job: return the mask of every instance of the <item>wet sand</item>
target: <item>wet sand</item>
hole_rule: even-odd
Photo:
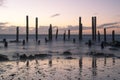
[[[29,63],[28,65],[26,60],[25,62],[22,61],[16,61],[0,62],[0,80],[119,80],[120,78],[120,68],[119,70],[120,64],[120,59],[116,58],[99,58],[86,56],[80,57],[82,56],[74,56],[73,55],[74,59],[65,59],[65,57],[59,57],[59,59],[58,56],[50,59],[41,59],[28,61]]]

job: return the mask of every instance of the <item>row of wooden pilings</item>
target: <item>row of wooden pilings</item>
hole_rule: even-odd
[[[97,20],[96,22],[97,19],[96,16],[94,17],[92,17],[92,40],[95,41],[96,41],[96,38],[97,34],[96,36],[97,31],[96,24]],[[81,20],[81,17],[79,17],[79,35],[78,33],[79,40],[82,40],[83,36],[82,38],[83,34],[83,28]],[[29,35],[29,20],[27,15],[26,17],[26,40],[28,43]],[[52,32],[52,24],[50,24],[50,26],[48,30],[48,40],[51,41],[52,41],[52,37],[53,39],[52,35],[53,37]],[[36,41],[38,41],[38,19],[36,16],[36,20],[35,23],[36,21],[36,26],[35,33]],[[112,41],[115,41],[115,32],[113,29],[112,34]],[[106,28],[104,28],[104,40],[106,43],[107,38],[106,40]],[[68,40],[70,40],[70,39],[71,33],[70,35],[71,30],[69,28],[68,33]],[[66,38],[66,31],[65,29],[63,36],[63,39],[65,42]],[[18,40],[19,36],[18,38],[19,34],[18,36],[19,30],[18,26],[17,28],[17,38],[16,36],[17,40],[16,38],[17,42],[19,39]],[[58,29],[57,27],[55,39],[57,40],[58,36]],[[98,41],[102,41],[100,40],[101,38],[100,37],[100,33],[98,30]]]
[[[96,33],[97,31],[96,24],[96,17],[92,17],[92,40],[95,41],[96,41],[96,35],[97,37]],[[79,17],[79,33],[78,35],[80,42],[83,38],[83,28],[81,20],[81,17]],[[26,42],[30,41],[29,40],[29,18],[30,17],[26,16]],[[48,30],[48,39],[46,38],[47,41],[52,41],[53,37],[52,30],[52,24],[50,24],[50,26]],[[38,40],[38,19],[36,16],[35,21],[35,38],[37,42]],[[17,27],[16,30],[16,42],[19,42],[19,27]],[[115,32],[113,29],[112,34],[112,40],[114,43],[115,39]],[[106,43],[106,28],[104,28],[104,40]],[[71,30],[69,28],[68,33],[68,40],[70,40],[71,32],[70,34]],[[66,29],[63,34],[63,39],[65,42],[66,38]],[[58,37],[58,27],[56,30],[56,34],[55,38],[57,41]],[[102,41],[100,40],[101,38],[100,37],[100,33],[98,30],[98,41]],[[75,39],[72,40],[75,42]]]

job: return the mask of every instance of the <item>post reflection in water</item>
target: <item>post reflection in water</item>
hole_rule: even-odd
[[[97,58],[93,56],[92,59],[92,72],[93,76],[97,76]]]
[[[52,66],[52,59],[50,59],[48,63],[51,68]]]
[[[82,60],[82,55],[79,60],[79,67],[80,75],[82,75],[82,69],[83,65]]]
[[[106,57],[104,57],[104,66],[106,66],[106,61],[107,61]]]
[[[114,66],[115,64],[115,57],[112,58],[113,62],[112,60]]]

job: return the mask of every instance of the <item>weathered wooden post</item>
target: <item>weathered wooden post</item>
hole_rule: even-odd
[[[8,43],[5,38],[4,43],[4,47],[7,48],[8,47]]]
[[[92,40],[94,40],[94,17],[92,17]]]
[[[106,28],[104,28],[104,42],[106,42]]]
[[[95,42],[96,40],[96,29],[97,31],[96,24],[96,15],[94,18],[94,36],[95,34],[94,38],[95,36]]]
[[[98,30],[98,40],[100,43],[100,32]]]
[[[70,28],[68,31],[68,40],[70,40]]]
[[[82,40],[82,28],[81,17],[79,17],[79,40]]]
[[[50,24],[50,27],[48,31],[49,33],[48,32],[49,40],[50,41],[52,41],[52,24]]]
[[[112,34],[112,42],[116,41],[115,40],[115,31],[113,29]]]
[[[56,37],[55,37],[57,41],[58,35],[58,29],[57,27],[56,33]]]
[[[92,17],[92,40],[94,40],[95,42],[96,38],[96,17]]]
[[[28,42],[29,36],[29,18],[30,17],[26,16],[26,42]]]
[[[16,27],[16,42],[19,42],[19,27]]]
[[[66,38],[66,31],[65,29],[63,36],[63,39],[65,42]]]
[[[23,47],[25,44],[25,40],[22,41]]]
[[[35,31],[36,37],[36,43],[38,40],[38,19],[37,16],[35,20],[36,24],[35,23],[36,27],[36,33]]]

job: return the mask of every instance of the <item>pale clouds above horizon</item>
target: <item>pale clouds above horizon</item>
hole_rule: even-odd
[[[0,34],[15,34],[16,32],[16,27],[18,26],[9,25],[9,23],[5,22],[2,23],[1,21],[0,26]],[[97,26],[97,30],[105,28],[110,29],[114,29],[118,30],[117,33],[118,34],[120,34],[119,32],[120,26],[120,22],[116,22],[112,23],[105,23]],[[75,33],[76,35],[79,29],[78,25],[74,26],[70,25],[64,28],[58,28],[59,30],[59,34],[63,34],[65,30],[66,30],[66,31],[70,29],[72,31],[76,31],[76,33]],[[38,30],[39,32],[39,34],[47,34],[48,32],[48,30],[49,26],[39,26]],[[21,34],[25,34],[26,32],[26,27],[25,26],[21,26],[19,27],[20,33]],[[30,27],[29,31],[30,29],[30,34],[34,34],[35,32],[35,28],[34,27]],[[83,31],[91,30],[91,27],[87,26],[83,26]],[[56,27],[58,26],[53,26],[53,33],[54,35],[56,31]],[[109,31],[108,33],[110,34]],[[84,34],[86,34],[85,32]]]

